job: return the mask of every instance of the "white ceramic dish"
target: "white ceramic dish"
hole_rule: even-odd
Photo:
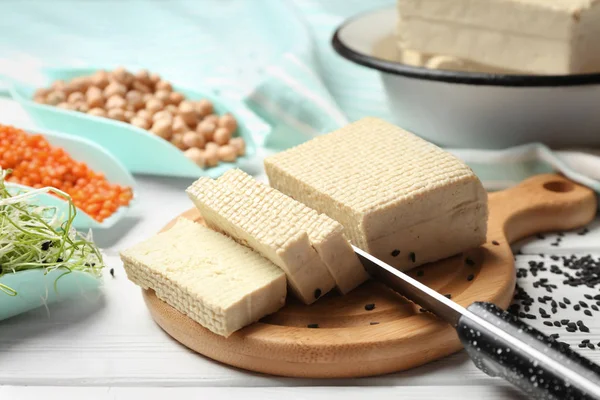
[[[508,75],[447,71],[415,67],[400,63],[390,56],[394,51],[394,32],[397,22],[397,11],[394,6],[365,13],[347,20],[337,29],[332,40],[333,47],[340,55],[353,62],[381,71],[381,76],[393,113],[393,122],[433,142],[443,146],[471,148],[502,148],[532,142],[542,142],[551,146],[600,146],[600,74],[557,76],[527,75]]]

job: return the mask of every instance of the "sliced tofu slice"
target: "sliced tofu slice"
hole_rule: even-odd
[[[280,201],[282,196],[265,196],[258,193],[235,191],[209,178],[199,178],[186,192],[199,210],[209,226],[228,235],[237,241],[253,249],[271,261],[285,272],[292,292],[305,304],[310,304],[334,287],[335,283],[327,268],[311,244],[307,233],[289,220],[284,213],[271,212],[276,209],[282,209],[286,206]]]
[[[366,280],[368,276],[362,265],[344,235],[342,225],[324,214],[320,214],[314,210],[269,186],[257,181],[246,173],[238,169],[228,171],[216,180],[217,182],[241,193],[252,193],[252,196],[276,199],[281,208],[273,208],[269,210],[273,213],[283,213],[288,221],[298,228],[307,232],[310,242],[325,264],[336,283],[337,288],[342,294],[346,294]]]
[[[122,252],[121,256],[128,278],[143,289],[153,289],[159,298],[211,331],[225,337],[265,316],[278,310],[284,305],[286,296],[286,283],[285,274],[273,263],[250,249],[237,243],[230,238],[201,225],[181,218],[172,228],[130,248]]]

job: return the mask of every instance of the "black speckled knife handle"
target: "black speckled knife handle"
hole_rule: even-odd
[[[600,399],[600,366],[581,356],[564,345],[519,320],[491,303],[473,303],[468,309],[473,315],[464,315],[460,318],[456,328],[462,343],[477,367],[489,375],[502,377],[518,387],[532,398],[566,400]]]

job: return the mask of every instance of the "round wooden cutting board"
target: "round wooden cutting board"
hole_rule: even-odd
[[[344,297],[331,292],[311,306],[301,304],[290,297],[286,306],[278,312],[225,338],[212,333],[156,297],[153,291],[144,291],[145,301],[155,321],[173,338],[198,353],[230,365],[254,371],[283,376],[321,378],[370,376],[408,369],[448,355],[461,349],[461,345],[453,328],[378,282],[369,281]],[[508,244],[525,236],[548,231],[574,229],[585,225],[594,218],[597,206],[594,192],[558,176],[549,174],[536,176],[511,189],[489,195],[488,243],[457,256],[413,269],[408,274],[466,307],[474,301],[489,301],[506,308],[510,303],[515,285],[514,257]],[[195,209],[184,213],[183,217],[202,223],[201,215]]]

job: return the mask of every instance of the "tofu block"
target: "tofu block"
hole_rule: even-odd
[[[501,69],[536,74],[567,74],[600,72],[600,53],[596,50],[600,39],[600,0],[398,0],[399,20],[397,30],[399,44],[402,49],[411,50],[426,54],[457,57],[468,63],[480,64],[493,69]]]
[[[344,235],[342,225],[324,214],[320,214],[307,206],[256,180],[239,169],[234,169],[227,172],[218,178],[217,182],[241,193],[252,193],[256,196],[277,198],[282,207],[281,209],[276,208],[270,209],[274,214],[285,213],[283,217],[298,228],[307,232],[311,244],[327,267],[336,284],[339,291],[344,295],[368,279],[368,275]]]
[[[185,219],[179,219],[172,228],[130,248],[122,252],[121,256],[128,278],[143,289],[153,289],[159,298],[211,331],[225,337],[269,314],[276,312],[285,304],[286,292],[286,283],[285,274],[271,262],[250,249],[237,243],[230,238],[201,225]]]
[[[238,242],[253,249],[271,261],[285,272],[292,292],[305,304],[311,304],[334,287],[335,283],[325,264],[312,246],[307,232],[294,224],[288,217],[283,194],[268,196],[257,191],[239,192],[208,178],[204,177],[197,180],[187,191],[190,198],[199,210],[209,226],[228,235]]]
[[[469,167],[453,156],[434,145],[402,129],[376,118],[364,118],[334,132],[315,138],[296,147],[268,157],[264,163],[271,186],[314,209],[340,222],[345,227],[345,233],[353,244],[401,270],[406,270],[424,263],[439,260],[478,246],[485,242],[487,227],[487,195],[481,183]]]

